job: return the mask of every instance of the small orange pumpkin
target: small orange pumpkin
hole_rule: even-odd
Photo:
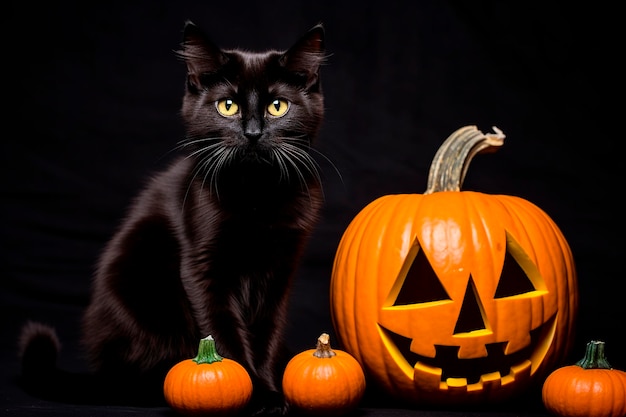
[[[382,196],[369,204],[358,213],[346,229],[338,246],[332,272],[330,294],[332,321],[341,346],[358,360],[369,377],[390,395],[415,404],[460,405],[502,402],[523,392],[534,382],[539,383],[570,351],[578,305],[577,277],[573,257],[567,241],[553,220],[535,204],[516,196],[487,194],[460,190],[471,158],[480,152],[493,151],[503,144],[504,134],[496,128],[495,134],[483,134],[474,126],[466,126],[456,131],[442,144],[431,165],[426,192],[422,194],[402,194]]]
[[[282,383],[284,395],[290,405],[302,413],[310,415],[337,416],[346,414],[356,408],[364,394],[366,383],[363,371],[359,363],[351,355],[344,351],[331,348],[328,334],[323,332],[318,339],[316,349],[310,349],[302,352],[293,357],[287,365],[284,372]]]
[[[198,353],[195,358],[182,361],[173,366],[167,374],[164,383],[164,396],[170,407],[180,414],[189,415],[203,415],[228,416],[235,415],[247,405],[251,398],[253,388],[251,379],[244,367],[234,360],[222,357],[217,353],[214,338],[210,336],[200,340]]]
[[[553,371],[544,382],[542,389],[542,400],[547,410],[554,415],[564,417],[626,417],[626,372],[612,368],[606,358],[604,353],[605,343],[601,341],[592,341],[587,344],[584,358],[579,361],[574,365],[564,366]]]

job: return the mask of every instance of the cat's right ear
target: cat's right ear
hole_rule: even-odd
[[[205,34],[201,29],[192,22],[188,20],[185,24],[183,32],[183,41],[181,46],[181,50],[177,51],[177,55],[184,60],[187,67],[188,81],[188,86],[198,90],[203,89],[202,84],[202,77],[214,73],[227,62],[228,58]]]
[[[307,89],[315,86],[319,86],[319,70],[325,59],[324,33],[325,35],[324,26],[320,23],[313,27],[292,46],[281,58],[280,62],[286,69],[303,77]]]

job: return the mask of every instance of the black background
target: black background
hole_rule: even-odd
[[[626,341],[623,335],[623,210],[620,205],[623,176],[617,140],[623,140],[616,123],[624,101],[616,94],[622,81],[615,65],[624,48],[617,41],[616,10],[588,3],[465,1],[349,2],[345,1],[287,2],[147,1],[34,3],[7,1],[2,6],[3,135],[0,156],[1,377],[0,412],[15,415],[59,415],[167,414],[164,409],[75,408],[31,398],[17,387],[16,333],[27,317],[56,324],[64,344],[60,365],[77,370],[84,368],[77,345],[79,315],[86,302],[92,269],[99,251],[115,228],[128,203],[149,175],[166,164],[182,132],[178,116],[185,75],[184,65],[174,57],[186,18],[203,27],[218,45],[251,49],[286,48],[317,22],[325,24],[327,50],[331,54],[322,72],[327,114],[317,147],[333,164],[320,159],[324,173],[325,204],[322,219],[308,247],[292,296],[288,343],[295,352],[312,347],[321,331],[333,332],[330,320],[328,290],[334,252],[345,228],[362,207],[383,194],[424,192],[430,163],[441,142],[457,128],[472,124],[487,133],[495,125],[506,133],[505,146],[495,154],[474,158],[463,189],[520,196],[543,208],[560,227],[571,246],[579,275],[580,311],[572,361],[582,356],[587,340],[605,340],[608,358],[615,368],[626,369]],[[363,413],[393,415],[406,412],[384,403],[380,409],[365,407]],[[532,395],[530,414],[543,415],[539,398]],[[454,415],[484,415],[480,411],[456,411]]]

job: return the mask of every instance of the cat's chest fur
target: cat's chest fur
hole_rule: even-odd
[[[247,168],[250,172],[227,179],[228,183],[221,183],[218,189],[211,189],[204,178],[194,174],[195,162],[183,157],[173,163],[169,169],[154,178],[152,186],[147,187],[140,199],[145,207],[140,207],[137,211],[138,216],[151,216],[159,213],[165,219],[172,222],[174,227],[182,231],[180,237],[193,247],[203,248],[221,242],[236,241],[237,247],[254,247],[257,252],[271,248],[272,240],[289,233],[309,233],[317,222],[319,210],[322,204],[322,195],[321,186],[317,183],[311,183],[305,188],[287,183],[281,183],[279,179]],[[262,247],[263,242],[271,245]]]

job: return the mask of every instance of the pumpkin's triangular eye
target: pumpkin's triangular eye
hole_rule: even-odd
[[[495,294],[494,298],[503,298],[535,291],[535,288],[524,271],[512,256],[507,252],[505,256],[503,268]]]
[[[416,245],[416,251],[412,251],[415,255],[404,280],[395,300],[394,305],[400,305],[415,304],[450,299],[447,293],[429,263],[422,250],[417,249]],[[410,261],[410,252],[407,262]]]
[[[519,296],[531,296],[537,292],[543,292],[547,291],[546,283],[534,262],[522,247],[507,230],[506,235],[506,251],[502,271],[494,298],[501,298]]]

